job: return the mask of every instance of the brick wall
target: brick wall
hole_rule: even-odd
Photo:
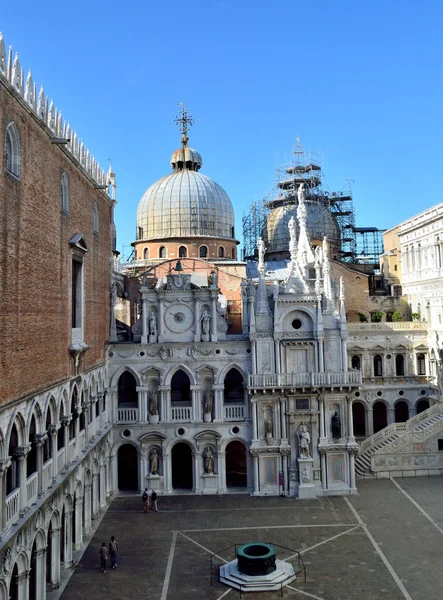
[[[0,405],[25,396],[75,374],[73,360],[69,352],[71,340],[71,249],[68,241],[78,232],[84,235],[88,248],[84,261],[84,342],[90,346],[80,361],[80,371],[88,369],[104,361],[104,346],[109,334],[109,292],[111,244],[110,233],[111,204],[104,193],[94,189],[93,184],[63,148],[50,143],[50,131],[37,119],[9,86],[0,79],[0,139],[2,151],[0,167]],[[5,131],[9,121],[14,121],[19,132],[21,148],[21,173],[19,181],[5,170]],[[63,170],[68,174],[70,193],[70,208],[68,216],[62,215],[60,208],[60,180]],[[99,235],[93,235],[93,205],[96,200],[99,210]]]

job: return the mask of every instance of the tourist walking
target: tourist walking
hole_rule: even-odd
[[[157,495],[155,491],[153,490],[151,493],[150,502],[152,511],[153,510],[155,510],[155,512],[158,512],[157,501]]]
[[[106,571],[106,567],[107,563],[108,553],[105,542],[103,542],[99,552],[101,561],[101,571],[104,573]]]
[[[111,540],[109,544],[109,551],[111,559],[111,568],[117,568],[117,556],[119,548],[118,542],[116,540],[114,536],[111,536]]]
[[[149,506],[149,500],[148,491],[146,487],[143,493],[142,498],[142,499],[144,507],[144,511],[145,513],[148,512]]]

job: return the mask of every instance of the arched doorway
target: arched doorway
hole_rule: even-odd
[[[227,487],[238,487],[247,488],[247,468],[246,449],[242,442],[238,441],[231,441],[226,448],[226,479]]]
[[[353,402],[352,407],[353,424],[354,432],[355,436],[366,436],[365,419],[365,409],[363,403],[356,401],[358,402]]]
[[[130,444],[123,444],[118,451],[118,486],[120,490],[139,490],[138,481],[138,460],[136,448]]]
[[[36,540],[34,540],[31,555],[31,565],[29,581],[29,600],[37,600],[37,589],[38,584],[37,579],[37,547]]]
[[[418,401],[416,405],[416,414],[419,414],[423,412],[429,408],[429,400],[425,399],[422,399]]]
[[[409,418],[409,408],[407,402],[400,400],[402,401],[398,401],[395,405],[395,422],[404,422],[408,420]]]
[[[192,451],[190,446],[183,442],[181,442],[174,445],[172,449],[172,483],[173,489],[192,489],[193,485]]]
[[[19,600],[19,592],[18,581],[19,575],[18,568],[17,564],[15,564],[12,573],[10,582],[9,595],[9,599],[12,600]]]
[[[373,417],[374,433],[376,433],[387,426],[387,411],[386,406],[383,402],[376,402],[373,406]]]

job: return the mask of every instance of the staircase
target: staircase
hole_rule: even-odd
[[[440,422],[443,430],[443,403],[439,402],[425,411],[403,423],[393,423],[377,433],[363,441],[360,446],[358,455],[355,460],[355,471],[358,478],[368,478],[373,477],[373,473],[371,469],[371,456],[376,453],[383,453],[383,451],[396,450],[401,444],[403,439],[406,440],[410,433],[419,434],[425,439],[427,432],[434,432],[436,424]]]

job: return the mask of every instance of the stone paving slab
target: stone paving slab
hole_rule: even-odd
[[[331,600],[404,600],[404,596],[361,526],[343,498],[325,498],[302,501],[286,498],[259,498],[244,496],[198,497],[189,495],[159,498],[159,513],[143,514],[141,498],[130,496],[119,496],[112,503],[62,596],[62,600],[71,600],[90,596],[93,600],[131,598],[163,600],[218,599],[229,589],[215,578],[210,586],[210,552],[216,552],[232,544],[250,541],[268,541],[302,551],[308,575],[306,584],[301,576],[290,587],[283,590],[283,598]],[[412,600],[441,600],[443,596],[443,570],[440,566],[443,544],[443,537],[390,480],[360,481],[360,496],[348,498],[361,518],[406,587]],[[425,510],[433,511],[432,518],[443,520],[443,481],[439,477],[422,480],[399,480],[400,485],[418,502],[426,503]],[[102,541],[108,542],[111,535],[116,535],[121,549],[118,569],[100,573],[98,552]],[[163,594],[165,577],[174,534],[176,539],[167,594]],[[273,600],[282,597],[278,592],[242,594],[252,600]],[[239,598],[240,592],[232,590],[224,598],[228,600]],[[278,549],[278,557],[287,558],[288,552]]]

